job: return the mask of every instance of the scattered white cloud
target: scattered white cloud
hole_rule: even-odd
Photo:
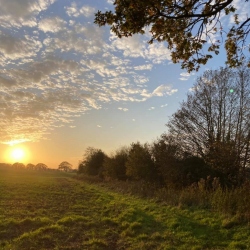
[[[101,125],[97,125],[98,129],[99,128],[103,127]]]
[[[80,13],[87,17],[93,16],[95,12],[95,8],[90,6],[84,6],[80,9]]]
[[[146,59],[150,59],[153,63],[159,64],[165,62],[163,61],[167,61],[171,60],[171,57],[170,50],[167,49],[163,43],[155,43],[151,45],[148,45],[148,49],[145,52],[145,57]]]
[[[151,110],[150,111],[155,109],[155,107],[151,107],[147,110]]]
[[[135,119],[132,119],[133,122],[135,122]]]
[[[58,50],[62,53],[71,52],[71,53],[75,52],[84,56],[82,62],[87,61],[89,55],[93,55],[102,53],[106,45],[103,39],[103,31],[95,25],[89,24],[85,25],[84,28],[81,24],[77,24],[71,29],[67,29],[52,37],[48,36],[43,42],[43,43],[46,48],[46,53],[53,53]]]
[[[238,21],[240,22],[245,21],[248,17],[249,19],[249,2],[240,0],[234,0],[233,3],[234,7],[236,7],[236,11],[235,14],[238,14]],[[234,15],[231,15],[230,18],[229,22],[231,25],[235,23],[234,19]]]
[[[151,70],[153,66],[152,64],[144,64],[146,65],[135,66],[134,69],[135,70]]]
[[[130,109],[119,107],[117,108],[122,111],[126,112]]]
[[[95,12],[95,8],[91,6],[85,5],[80,8],[76,3],[77,2],[73,2],[70,7],[65,7],[66,11],[66,14],[67,12],[68,16],[73,17],[71,16],[76,17],[80,17],[78,16],[82,15],[86,17],[90,17],[93,16]]]
[[[184,72],[180,73],[180,75],[182,77],[178,78],[183,81],[188,80],[190,76],[190,73],[186,72]]]
[[[190,77],[190,73],[186,72],[183,72],[179,74],[182,76],[185,77]]]
[[[2,66],[7,63],[6,59],[16,60],[19,59],[24,59],[24,58],[36,56],[36,55],[39,51],[41,49],[42,45],[40,41],[38,41],[32,37],[27,35],[25,37],[21,38],[17,37],[5,32],[0,32],[0,53],[2,57],[2,61],[0,58],[0,64],[1,62]]]
[[[59,127],[65,126],[69,128],[76,128],[72,124],[75,118],[80,116],[92,109],[102,109],[105,103],[118,102],[142,102],[152,97],[171,95],[178,90],[169,85],[161,85],[151,92],[147,89],[150,80],[145,71],[152,70],[154,65],[169,60],[169,52],[163,44],[148,45],[142,35],[136,35],[131,38],[117,39],[112,33],[108,39],[103,29],[94,24],[83,21],[92,16],[96,10],[89,5],[72,2],[64,9],[64,13],[59,12],[53,13],[53,8],[47,11],[57,0],[14,0],[8,1],[0,0],[0,26],[0,73],[0,142],[9,142],[38,141],[42,139],[46,139],[53,130]],[[120,111],[127,112],[128,108],[118,107]],[[64,18],[66,12],[68,20]],[[109,4],[114,2],[109,0]],[[131,61],[136,58],[136,62]]]
[[[177,92],[179,90],[177,89],[173,89],[171,85],[161,85],[159,86],[153,91],[152,96],[158,96],[171,95]]]
[[[59,17],[53,17],[51,18],[47,18],[43,19],[39,22],[38,27],[39,29],[46,33],[47,32],[53,32],[51,33],[57,32],[63,29],[66,23],[64,20]]]
[[[149,78],[145,76],[141,75],[134,75],[133,78],[134,78],[134,82],[138,84],[143,84],[149,81]]]
[[[72,2],[70,7],[65,7],[66,13],[70,16],[78,17],[77,16],[79,15],[78,8],[76,2]]]
[[[49,6],[53,4],[56,0],[14,0],[8,1],[4,0],[0,0],[0,23],[1,27],[9,28],[10,27],[21,27],[23,26],[34,27],[37,25],[36,18],[39,13],[46,10]]]
[[[161,108],[169,106],[167,105],[169,104],[165,104],[160,106]]]
[[[140,35],[133,35],[132,37],[128,37],[118,38],[111,32],[110,38],[111,42],[111,48],[115,51],[123,51],[123,55],[126,57],[137,58],[137,57],[141,57],[147,60],[150,60],[152,63],[157,64],[163,63],[163,62],[171,60],[171,56],[170,51],[163,43],[154,43],[150,45],[146,43],[145,37]]]
[[[146,47],[144,43],[142,43],[141,36],[139,35],[135,35],[132,37],[124,37],[120,39],[118,38],[111,32],[111,36],[110,39],[112,42],[111,48],[114,50],[119,50],[123,51],[123,55],[126,57],[135,57],[133,58],[140,57],[144,57],[144,51]]]

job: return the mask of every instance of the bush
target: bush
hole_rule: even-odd
[[[104,160],[106,156],[104,152],[102,150],[89,147],[90,148],[87,148],[84,155],[85,157],[85,159],[81,162],[80,163],[78,167],[78,172],[80,173],[84,173],[86,174],[95,176],[96,175],[102,176],[103,174],[103,168]]]
[[[122,148],[116,152],[115,155],[114,155],[110,157],[106,157],[104,161],[104,175],[109,177],[113,179],[121,180],[125,180],[127,179],[126,172],[126,163],[128,159],[128,153],[129,153],[127,148]]]
[[[155,166],[150,154],[149,149],[147,145],[142,145],[138,142],[132,144],[130,149],[129,152],[128,159],[126,163],[126,175],[132,179],[137,180],[155,181],[156,179],[156,171]]]

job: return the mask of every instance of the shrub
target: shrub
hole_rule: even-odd
[[[103,174],[103,166],[104,160],[106,156],[104,152],[102,150],[89,147],[86,150],[84,155],[85,159],[79,164],[78,168],[78,172],[80,173],[84,173],[86,174],[95,176],[96,175],[102,176]]]
[[[121,148],[121,149],[116,151],[115,155],[114,155],[110,157],[106,157],[104,161],[104,174],[107,176],[113,178],[111,179],[125,180],[127,179],[126,172],[126,163],[128,159],[128,155],[129,153],[127,148]]]

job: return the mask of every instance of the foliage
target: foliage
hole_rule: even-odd
[[[200,157],[187,154],[182,160],[181,162],[181,166],[183,170],[182,181],[184,187],[187,187],[199,182],[201,179],[205,179],[207,178],[211,181],[214,177],[218,176],[218,173],[212,169],[210,168],[208,164],[206,164],[205,160]],[[208,185],[209,189],[211,186],[211,182],[208,182],[209,186]]]
[[[126,173],[126,163],[128,159],[128,155],[129,153],[127,148],[124,147],[116,151],[114,155],[110,157],[106,157],[104,163],[104,174],[107,176],[112,178],[113,179],[124,180],[127,178]]]
[[[159,181],[163,183],[165,186],[180,189],[187,187],[193,184],[198,182],[202,178],[207,178],[207,176],[216,176],[216,174],[205,162],[201,157],[195,156],[187,152],[183,152],[181,147],[173,136],[167,134],[163,134],[160,139],[154,142],[151,148],[151,152],[158,174]]]
[[[72,164],[71,164],[66,161],[64,161],[60,163],[58,167],[59,170],[63,171],[68,172],[72,170]]]
[[[242,58],[244,58],[244,51],[250,49],[247,45],[247,39],[250,29],[250,18],[246,16],[239,18],[238,14],[235,14],[236,8],[233,0],[217,0],[211,1],[205,0],[199,1],[183,0],[171,1],[167,0],[163,1],[155,0],[116,0],[114,3],[114,11],[107,11],[104,13],[97,11],[95,19],[95,23],[102,26],[107,24],[111,26],[111,30],[119,37],[128,37],[138,33],[144,34],[149,26],[151,37],[148,43],[153,43],[153,41],[163,42],[167,42],[174,63],[182,62],[182,68],[186,68],[189,71],[198,70],[200,64],[205,64],[214,54],[217,55],[222,44],[225,40],[225,47],[227,55],[227,63],[231,66],[235,67],[241,64]],[[228,15],[234,22],[230,28],[224,27],[220,17]],[[226,39],[223,34],[227,35]],[[203,51],[207,48],[207,52]]]
[[[33,170],[35,170],[36,166],[34,164],[30,163],[26,165],[26,169]]]
[[[12,168],[17,169],[25,169],[25,165],[22,163],[17,162],[13,164],[12,167]]]
[[[154,142],[152,146],[151,147],[151,152],[154,163],[157,170],[159,181],[163,183],[168,186],[181,186],[180,175],[181,175],[180,162],[180,148],[172,137],[167,135],[162,135],[161,138]]]
[[[198,78],[192,92],[187,96],[187,100],[182,103],[180,109],[174,113],[171,119],[167,125],[169,129],[169,133],[175,137],[183,151],[187,152],[192,155],[201,157],[214,169],[219,171],[225,178],[225,182],[235,185],[239,180],[239,173],[244,173],[247,166],[249,166],[250,154],[249,142],[250,136],[250,76],[250,70],[245,68],[241,68],[234,71],[227,68],[221,68],[220,70],[210,71],[206,71],[202,76]]]
[[[143,145],[138,142],[131,145],[128,151],[120,150],[113,155],[108,157],[99,149],[88,148],[85,155],[85,160],[79,164],[79,173],[84,173],[96,176],[109,177],[106,179],[130,180],[145,181],[155,185],[181,189],[199,183],[201,179],[207,180],[207,188],[211,188],[214,177],[219,181],[223,188],[227,187],[234,188],[241,185],[248,179],[247,174],[250,163],[250,69],[244,67],[240,67],[236,70],[225,68],[221,68],[218,70],[208,70],[202,76],[198,78],[192,90],[187,96],[187,100],[182,102],[180,109],[173,114],[167,125],[169,130],[151,145],[147,144]]]
[[[153,160],[150,153],[149,148],[146,144],[142,145],[138,142],[136,143],[132,143],[131,147],[130,147],[128,159],[126,165],[126,175],[131,178],[133,179],[140,180],[153,181],[156,177],[156,173]]]
[[[92,147],[88,147],[85,152],[84,156],[84,160],[79,164],[78,168],[78,172],[81,173],[85,173],[91,175],[100,175],[100,177],[103,173],[103,167],[105,156],[106,156],[102,150],[93,148]]]
[[[46,164],[42,163],[38,163],[35,167],[36,170],[47,170],[48,168],[48,166]]]

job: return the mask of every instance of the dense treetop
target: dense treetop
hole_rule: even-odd
[[[236,13],[238,1],[234,0],[138,0],[114,0],[114,11],[107,11],[103,13],[100,11],[96,12],[95,23],[102,26],[107,24],[111,26],[111,30],[119,37],[128,37],[138,33],[144,34],[149,27],[151,37],[148,43],[153,43],[155,40],[159,42],[167,42],[174,63],[181,62],[183,67],[189,71],[198,70],[200,64],[206,64],[208,60],[213,57],[213,53],[217,55],[223,42],[227,55],[227,64],[232,67],[238,66],[246,56],[250,49],[247,39],[250,29],[250,20],[249,16],[245,15],[240,16]],[[222,17],[231,15],[229,25],[222,21]],[[242,0],[243,4],[249,0]]]

